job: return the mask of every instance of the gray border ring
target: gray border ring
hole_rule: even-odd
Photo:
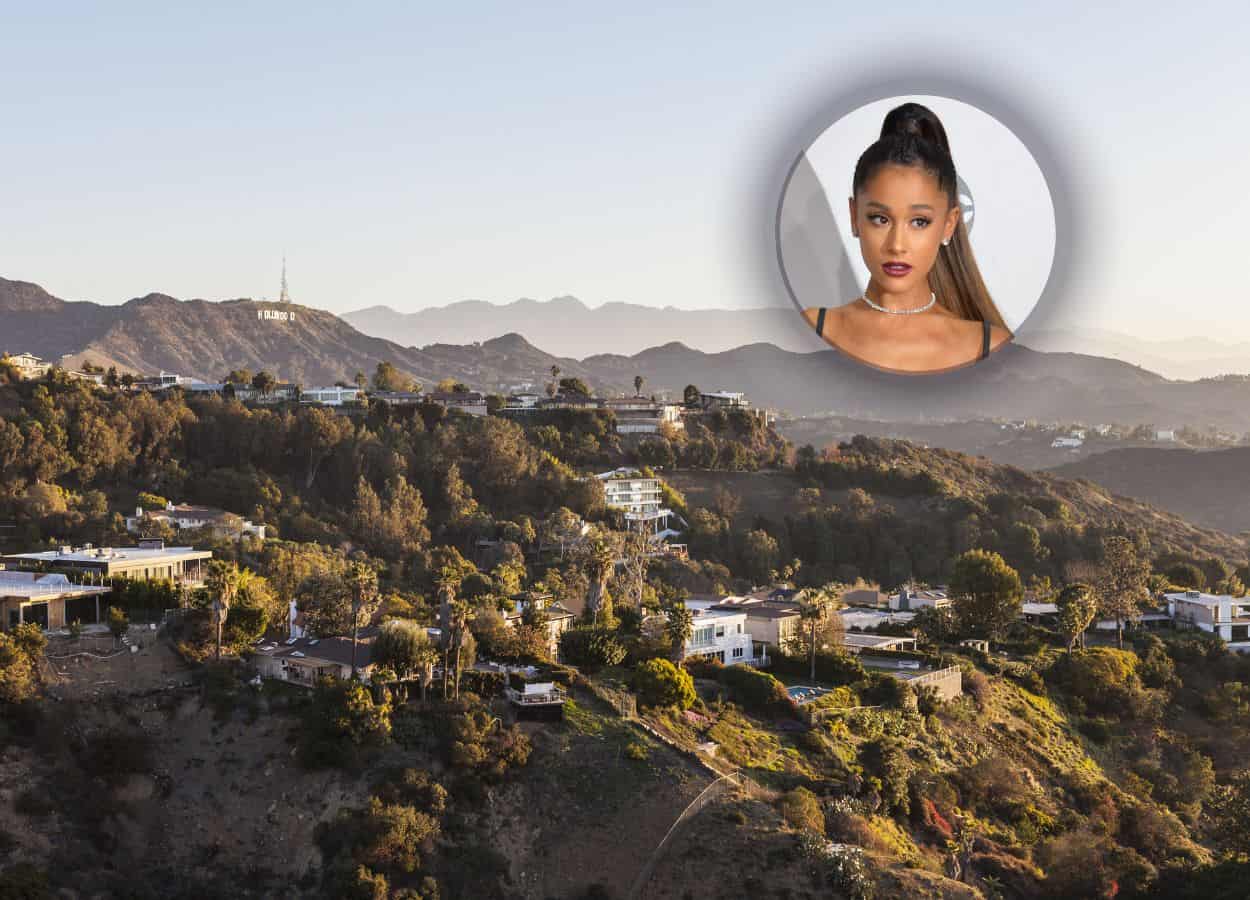
[[[1081,245],[1078,223],[1083,220],[1079,214],[1068,167],[1052,145],[1034,125],[1034,118],[1016,113],[1017,104],[979,84],[942,74],[919,72],[886,81],[874,81],[854,86],[821,105],[796,126],[785,146],[791,148],[786,175],[776,196],[772,233],[775,263],[787,295],[801,314],[804,308],[793,290],[786,272],[781,249],[781,215],[787,191],[795,170],[806,152],[832,124],[864,105],[896,96],[938,96],[969,104],[992,116],[1011,131],[1026,147],[1040,168],[1051,198],[1055,219],[1055,245],[1051,267],[1039,298],[1014,333],[1013,344],[1027,334],[1029,322],[1037,320],[1039,310],[1054,311],[1066,295],[1078,262],[1076,247]],[[792,148],[797,141],[801,149],[795,155]],[[925,373],[890,373],[905,375]]]

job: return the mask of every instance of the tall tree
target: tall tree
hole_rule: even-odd
[[[463,573],[453,565],[445,565],[440,570],[436,580],[437,589],[440,600],[440,622],[442,629],[443,661],[443,697],[447,700],[449,680],[453,685],[453,696],[459,697],[462,655],[469,623],[473,616],[473,607],[470,600],[458,595]]]
[[[699,405],[701,392],[697,386],[693,384],[688,384],[685,388],[683,394],[683,398],[685,406],[693,408]]]
[[[639,374],[634,377],[633,381],[635,389],[635,396],[641,396],[642,385],[645,383],[645,377]]]
[[[791,643],[791,650],[806,651],[810,664],[809,678],[815,682],[816,655],[819,650],[841,643],[841,636],[844,630],[841,616],[835,614],[846,586],[835,583],[829,583],[819,588],[802,590],[796,597],[800,605],[800,632]]]
[[[1023,587],[1018,574],[995,552],[976,549],[965,552],[957,558],[949,586],[949,590],[956,619],[961,633],[987,637],[1001,640],[1019,617],[1023,592]]]
[[[664,610],[666,618],[665,630],[668,636],[678,663],[683,661],[685,654],[685,644],[689,640],[693,630],[693,613],[682,601],[678,600],[667,605]]]
[[[351,606],[352,647],[351,662],[351,676],[354,680],[356,676],[358,635],[362,620],[366,623],[371,620],[373,614],[377,609],[379,597],[377,574],[373,568],[357,560],[349,568],[345,577],[347,582]]]
[[[587,548],[584,564],[589,578],[589,588],[586,600],[586,613],[591,622],[598,624],[601,618],[607,619],[611,614],[607,592],[607,582],[613,571],[617,554],[612,542],[603,538],[595,538]]]
[[[1065,637],[1068,653],[1072,652],[1074,644],[1079,640],[1083,650],[1085,645],[1085,633],[1097,614],[1098,606],[1094,593],[1088,585],[1077,582],[1066,586],[1060,591],[1055,600],[1057,608],[1059,628]]]
[[[1135,545],[1129,538],[1122,535],[1112,535],[1104,538],[1098,578],[1093,585],[1098,604],[1098,615],[1115,619],[1117,628],[1117,647],[1123,649],[1123,631],[1124,621],[1136,621],[1141,616],[1141,604],[1148,599],[1147,580],[1150,573],[1148,562],[1139,558]]]
[[[252,384],[253,388],[259,392],[262,396],[267,397],[272,391],[276,385],[276,378],[267,371],[263,370],[253,375]]]
[[[373,659],[376,664],[391,667],[401,683],[415,675],[419,678],[422,703],[426,700],[427,690],[433,667],[437,659],[437,650],[431,642],[426,628],[415,621],[396,619],[388,622],[383,626],[374,644]]]
[[[215,629],[215,659],[220,662],[221,654],[222,629],[230,608],[238,593],[240,576],[237,564],[223,560],[212,560],[209,565],[206,579],[206,583],[212,602],[213,617]]]

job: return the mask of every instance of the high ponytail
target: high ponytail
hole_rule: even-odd
[[[958,206],[958,179],[945,129],[935,113],[921,104],[909,102],[892,109],[883,120],[880,138],[867,149],[858,160],[853,177],[853,196],[857,194],[881,166],[889,164],[921,167],[934,176],[952,207]],[[929,285],[940,304],[961,318],[976,321],[987,321],[1010,331],[986,288],[975,259],[964,220],[960,214],[949,244],[940,247],[936,262],[929,276]]]

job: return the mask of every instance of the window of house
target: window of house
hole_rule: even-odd
[[[715,632],[717,638],[725,636],[725,627],[722,625],[717,625]]]
[[[742,624],[738,622],[736,629],[737,633],[740,634],[742,633]]]
[[[742,658],[744,654],[744,648],[740,647],[735,647],[737,648],[733,648],[733,652],[732,654],[734,658]]]
[[[1250,640],[1250,626],[1244,625],[1233,625],[1231,631],[1230,640],[1234,642],[1241,642]]]

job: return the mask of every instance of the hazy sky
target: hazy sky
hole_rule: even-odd
[[[0,208],[0,275],[38,282],[60,297],[114,303],[155,290],[184,297],[276,296],[283,251],[295,300],[339,312],[382,303],[409,310],[471,297],[498,302],[573,293],[591,305],[613,300],[698,308],[786,305],[786,296],[758,263],[758,192],[786,134],[850,80],[922,65],[951,66],[1017,98],[1052,141],[1066,148],[1088,235],[1067,322],[1160,338],[1207,331],[1232,339],[1250,339],[1250,296],[1243,273],[1250,206],[1244,159],[1250,140],[1250,64],[1243,43],[1250,21],[1243,4],[1175,4],[1157,18],[1146,4],[1101,10],[1081,2],[1020,11],[999,3],[723,5],[718,12],[624,6],[456,3],[426,14],[411,4],[217,4],[51,4],[0,11],[0,169],[8,175]]]

